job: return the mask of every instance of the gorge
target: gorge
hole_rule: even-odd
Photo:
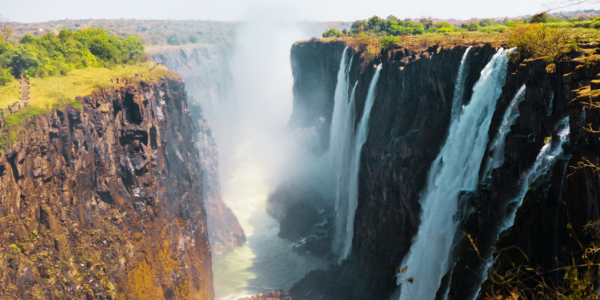
[[[564,266],[584,263],[580,253],[595,240],[594,234],[586,231],[588,223],[599,220],[600,179],[594,166],[600,158],[600,47],[597,39],[576,39],[578,48],[567,53],[566,59],[554,62],[543,58],[522,59],[515,55],[519,50],[500,39],[439,39],[377,48],[377,55],[369,56],[369,49],[340,38],[307,39],[316,34],[295,23],[248,22],[240,29],[235,45],[197,45],[154,49],[147,54],[173,72],[152,80],[143,78],[124,85],[105,87],[75,99],[78,103],[35,116],[19,127],[19,135],[2,135],[3,154],[0,158],[0,240],[4,246],[0,262],[0,297],[33,299],[38,291],[56,299],[291,299],[295,300],[414,299],[484,299],[503,287],[495,280],[511,272],[516,264],[531,276],[536,268],[550,284],[561,285],[565,279]]]

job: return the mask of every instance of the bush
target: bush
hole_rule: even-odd
[[[453,32],[452,28],[450,27],[442,27],[440,28],[435,32],[440,33],[449,33]]]
[[[404,35],[409,35],[413,33],[413,28],[409,27],[404,27],[397,25],[393,25],[388,29],[388,33],[391,35],[397,36]]]
[[[387,36],[380,39],[379,38],[380,48],[385,49],[391,48],[395,46],[396,45],[400,44],[399,40],[394,36]]]
[[[480,25],[478,23],[474,22],[468,25],[468,30],[471,31],[478,31],[480,29]]]
[[[600,21],[596,21],[596,22],[591,23],[589,28],[598,29],[600,29]]]
[[[552,28],[542,24],[537,23],[533,24],[521,24],[517,25],[510,31],[508,36],[510,45],[518,47],[518,57],[522,59],[546,57],[549,61],[556,62],[561,61],[565,55],[576,47],[576,44],[570,41],[564,29]]]
[[[4,86],[13,81],[14,80],[10,69],[0,69],[0,86]]]
[[[362,51],[366,50],[368,45],[372,44],[374,43],[374,39],[368,35],[364,33],[360,33],[356,35],[355,35],[353,39],[348,41],[348,45],[354,48],[355,47]]]
[[[413,29],[413,34],[423,34],[425,30],[425,29],[422,23],[418,22],[410,21],[412,22],[407,23],[406,26]]]
[[[342,35],[342,33],[334,28],[332,28],[325,32],[324,32],[322,36],[325,38],[330,37],[341,37]]]
[[[167,39],[167,43],[170,45],[181,45],[181,40],[180,36],[176,34],[171,34]]]
[[[196,34],[191,34],[188,39],[189,39],[190,43],[198,43],[200,41],[200,37]]]

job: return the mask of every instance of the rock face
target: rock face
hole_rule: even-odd
[[[388,299],[396,290],[396,271],[408,251],[420,221],[419,193],[423,189],[432,161],[439,152],[448,132],[453,94],[458,70],[465,46],[449,45],[382,51],[380,58],[370,62],[363,61],[358,53],[354,54],[350,74],[350,88],[358,81],[356,89],[356,115],[361,115],[369,85],[377,64],[383,65],[371,114],[369,135],[361,153],[359,179],[359,200],[355,218],[351,257],[338,266],[311,272],[289,291],[295,299]],[[495,244],[495,235],[491,234],[505,215],[506,209],[522,174],[532,166],[547,137],[552,136],[559,121],[569,115],[571,130],[571,142],[565,150],[565,157],[554,164],[553,168],[538,180],[527,194],[523,205],[518,211],[513,229],[506,233],[496,247],[518,246],[525,250],[529,257],[536,256],[534,264],[550,269],[556,266],[556,258],[564,266],[569,250],[575,250],[568,240],[567,223],[571,224],[575,232],[580,233],[587,222],[598,219],[597,174],[586,168],[570,171],[584,157],[597,160],[595,147],[599,137],[581,129],[583,124],[591,123],[594,130],[599,126],[596,109],[587,109],[582,118],[582,102],[598,96],[591,81],[600,73],[599,64],[586,63],[583,57],[593,55],[596,50],[584,45],[581,51],[571,53],[571,61],[553,66],[541,60],[511,63],[507,71],[507,83],[497,104],[489,134],[491,141],[496,134],[508,104],[522,85],[526,85],[525,99],[519,106],[520,116],[506,138],[505,163],[493,172],[491,181],[481,177],[482,183],[476,191],[466,191],[461,195],[462,203],[475,209],[461,229],[470,235],[476,245],[485,252]],[[344,45],[339,42],[330,43],[310,41],[292,46],[292,63],[295,79],[293,125],[300,127],[313,126],[320,117],[325,119],[323,127],[328,127],[331,121],[336,75]],[[438,296],[448,293],[448,299],[467,299],[478,290],[478,273],[473,271],[481,262],[466,236],[459,246],[457,264],[444,278]],[[499,45],[474,45],[468,55],[469,66],[463,104],[470,99],[473,86]],[[329,132],[322,131],[324,148],[328,144]],[[319,97],[310,96],[313,91],[326,91]],[[498,269],[508,265],[509,261],[499,261]],[[563,278],[555,272],[555,281]],[[311,76],[319,79],[310,81]]]
[[[303,180],[291,179],[280,183],[274,191],[269,196],[267,202],[267,212],[280,223],[279,237],[296,242],[293,249],[302,254],[308,252],[320,256],[326,255],[330,253],[331,234],[331,225],[333,221],[331,218],[331,208],[326,205],[323,197],[319,192],[309,184]]]
[[[241,245],[245,242],[245,234],[236,217],[231,210],[222,200],[219,173],[219,151],[217,140],[222,147],[229,148],[234,137],[228,129],[234,129],[235,120],[228,120],[223,116],[232,115],[231,111],[236,109],[232,76],[229,70],[229,50],[226,46],[208,45],[203,45],[193,48],[186,48],[163,51],[152,55],[154,61],[163,63],[171,70],[178,72],[186,82],[186,90],[191,97],[190,104],[191,112],[199,129],[197,139],[197,143],[204,172],[204,197],[207,208],[209,237],[213,252],[218,254],[230,251]],[[222,114],[226,110],[230,110],[230,114]]]
[[[350,74],[350,87],[358,81],[356,89],[356,115],[361,116],[369,85],[377,64],[383,64],[371,117],[369,136],[363,148],[359,179],[359,203],[354,224],[353,257],[334,270],[336,274],[356,274],[341,280],[311,280],[309,275],[290,291],[295,296],[312,289],[330,291],[332,284],[347,286],[327,295],[334,299],[382,299],[389,296],[396,288],[395,273],[410,245],[410,241],[418,226],[420,208],[418,195],[424,184],[430,164],[437,154],[448,130],[453,93],[458,69],[465,47],[446,49],[430,47],[407,55],[402,48],[383,53],[384,60],[365,64],[360,57],[360,53],[354,53]],[[340,43],[324,43],[319,46],[293,46],[292,51],[292,66],[301,65],[295,58],[302,58],[310,61],[304,68],[296,70],[300,77],[321,73],[335,80],[344,45]],[[479,77],[479,73],[496,50],[489,45],[472,49],[469,54],[470,68],[465,90],[469,92]],[[294,85],[295,103],[303,103],[302,111],[318,111],[324,107],[328,109],[319,113],[330,125],[334,90],[321,100],[328,102],[315,104],[304,97],[298,89],[311,89],[311,86]],[[319,80],[317,84],[324,85],[328,80]],[[329,66],[337,64],[335,69],[329,72]],[[464,99],[470,99],[470,93],[465,93]],[[330,52],[339,54],[334,56]]]
[[[208,240],[206,210],[203,199],[203,176],[195,143],[195,126],[188,107],[183,82],[179,79],[165,79],[150,83],[142,82],[114,90],[108,89],[80,99],[83,109],[66,108],[29,120],[3,145],[5,149],[0,159],[0,242],[2,250],[0,257],[0,294],[2,298],[107,299],[214,299],[211,265],[211,252]]]

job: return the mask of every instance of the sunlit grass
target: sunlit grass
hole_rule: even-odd
[[[131,78],[135,73],[142,74],[142,78],[137,80],[153,81],[159,78],[170,77],[180,77],[177,73],[170,71],[165,66],[159,66],[151,71],[147,71],[153,66],[153,62],[143,64],[119,66],[112,69],[104,68],[94,68],[76,69],[71,71],[65,76],[55,76],[43,78],[30,78],[30,99],[26,108],[12,115],[8,116],[5,109],[6,125],[10,126],[17,125],[29,117],[52,111],[65,105],[70,104],[76,107],[80,107],[80,104],[75,101],[76,97],[89,95],[99,89],[120,86],[116,82],[117,77],[122,78],[124,77]],[[19,100],[19,81],[14,81],[6,86],[0,88],[0,107],[4,109],[10,104]],[[111,83],[111,75],[115,82]]]

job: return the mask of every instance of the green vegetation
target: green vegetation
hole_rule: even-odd
[[[351,37],[363,33],[374,37],[395,36],[404,36],[431,34],[441,34],[445,35],[454,33],[481,32],[490,34],[495,33],[503,33],[507,32],[516,25],[521,24],[530,24],[543,23],[550,27],[559,28],[573,28],[600,29],[600,17],[596,17],[582,16],[570,18],[552,15],[545,13],[541,13],[530,17],[518,19],[488,19],[474,20],[463,22],[455,22],[454,24],[444,21],[436,22],[430,18],[421,18],[420,20],[410,19],[401,20],[392,15],[384,19],[374,16],[366,20],[358,20],[352,23],[350,31],[345,30],[339,31],[332,29],[323,33],[323,38],[334,37]],[[593,11],[589,11],[596,14],[599,12]]]
[[[146,60],[143,45],[140,40],[133,36],[126,38],[109,35],[103,29],[91,28],[78,31],[74,33],[68,30],[63,30],[57,35],[49,33],[37,38],[29,34],[22,36],[17,46],[5,41],[0,41],[0,87],[12,82],[9,73],[15,78],[28,77],[43,77],[59,75],[66,75],[70,70],[91,67],[112,67],[123,64],[135,64]]]
[[[562,29],[553,28],[541,23],[535,23],[533,24],[518,24],[513,27],[508,35],[509,44],[517,47],[516,58],[520,59],[537,58],[543,57],[552,62],[557,62],[563,59],[569,51],[577,50],[577,44],[569,36],[566,30]]]

